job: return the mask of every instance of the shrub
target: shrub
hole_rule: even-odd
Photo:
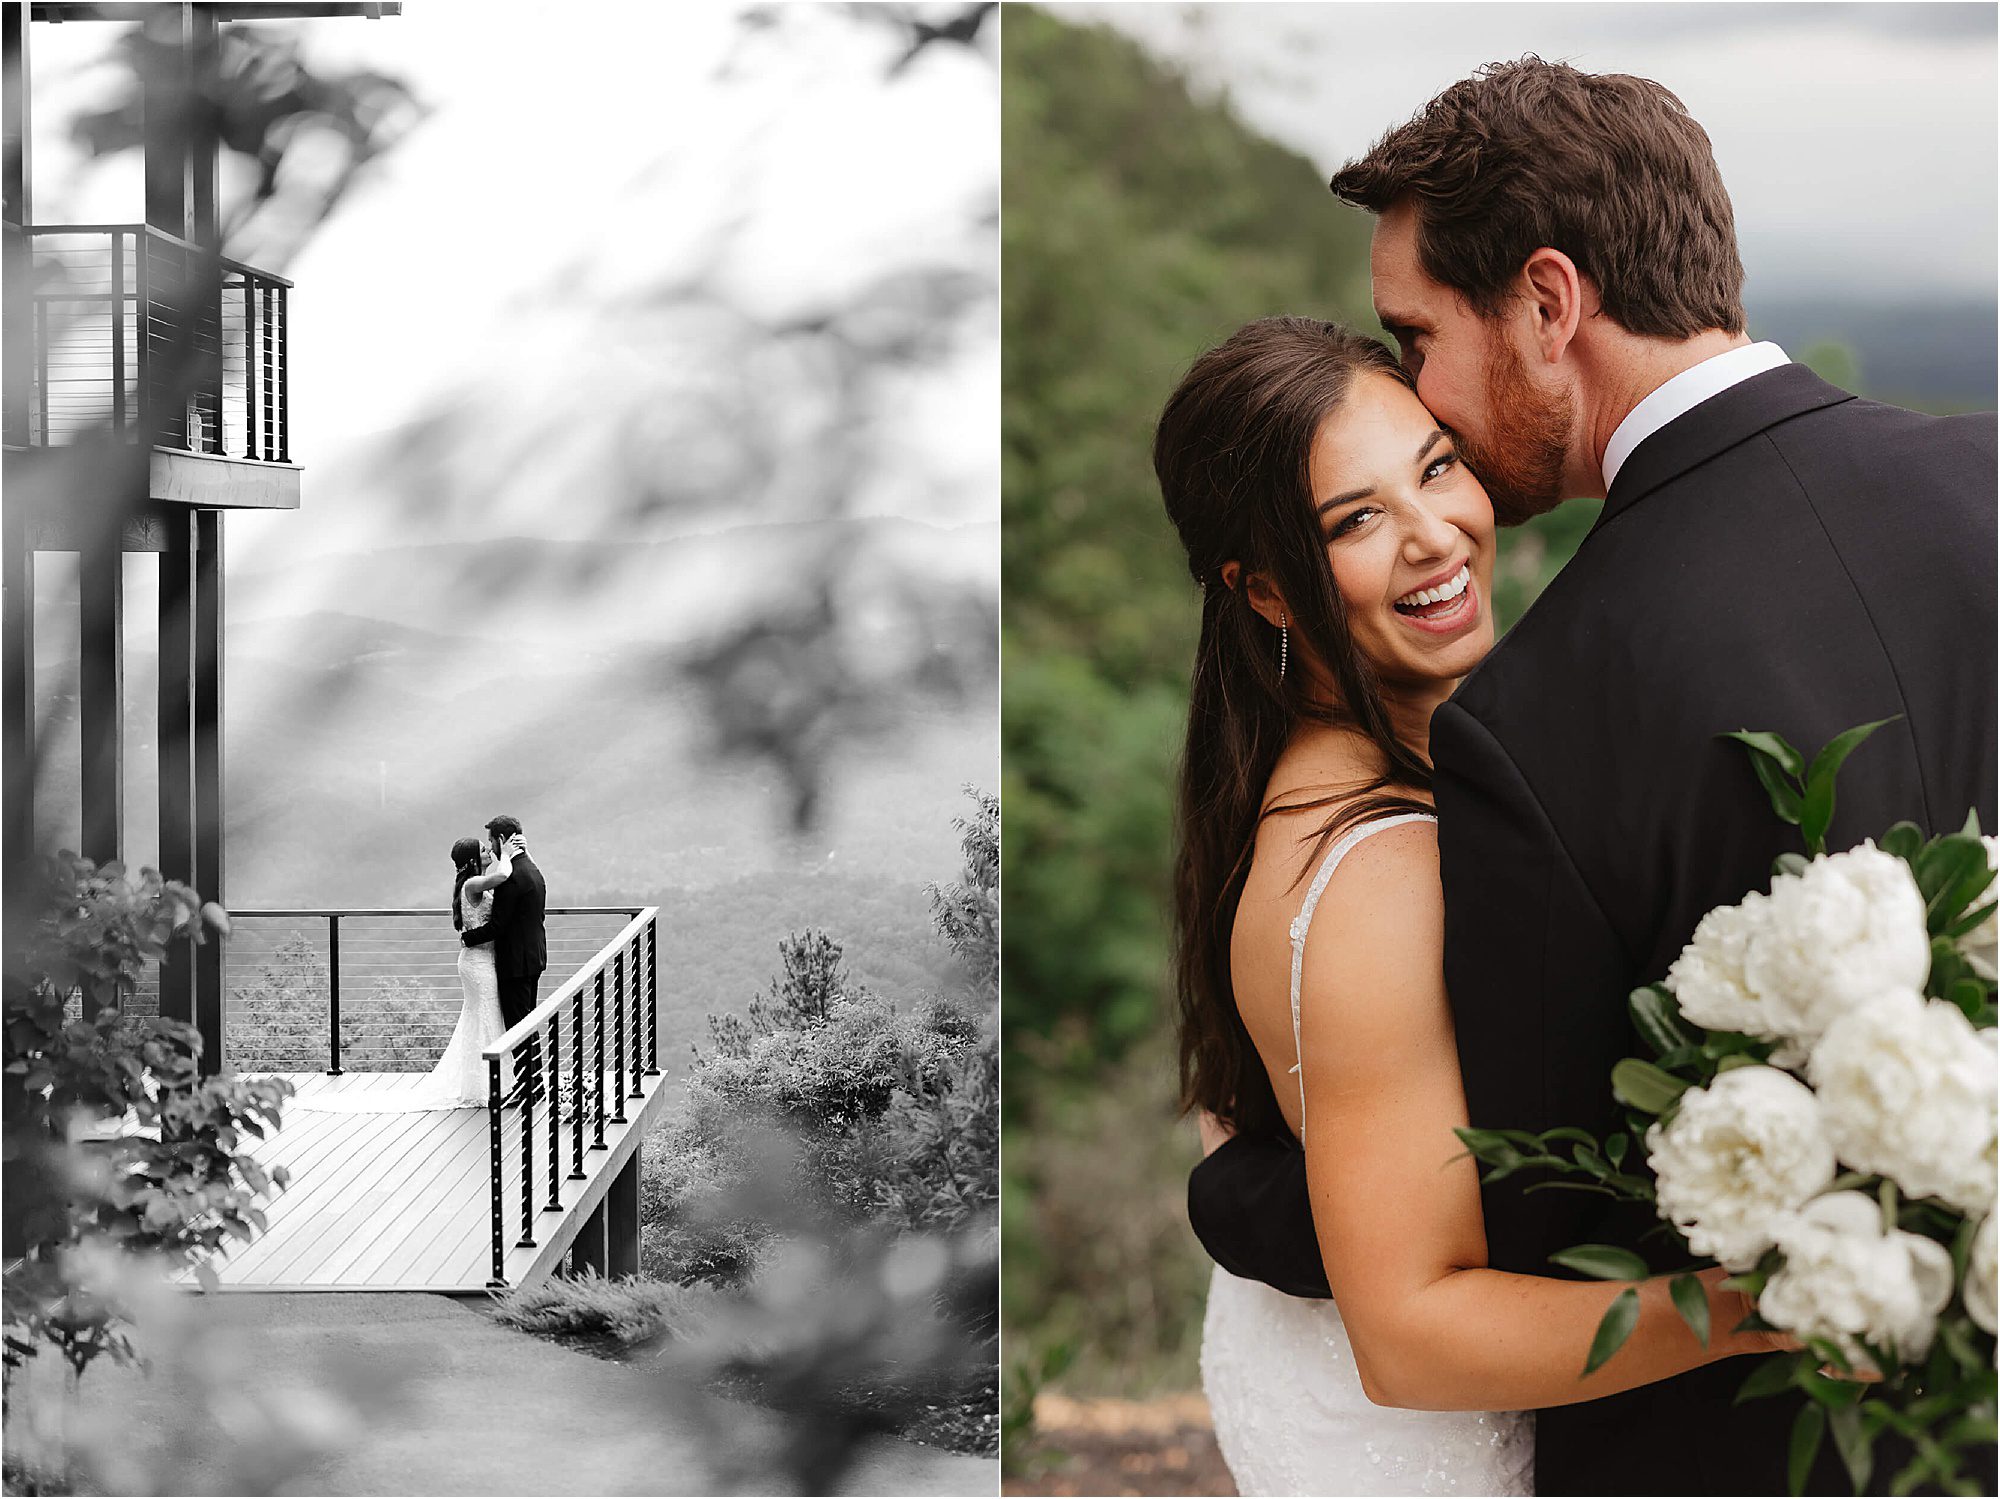
[[[103,866],[66,852],[43,862],[21,951],[7,953],[4,1087],[10,1252],[19,1254],[5,1276],[6,1365],[10,1371],[46,1344],[56,1347],[78,1377],[100,1354],[128,1361],[134,1262],[155,1262],[165,1272],[193,1268],[206,1288],[215,1280],[205,1261],[232,1238],[249,1241],[264,1225],[255,1199],[286,1179],[282,1168],[268,1173],[239,1147],[276,1126],[291,1085],[275,1079],[201,1078],[202,1037],[186,1022],[123,1013],[147,970],[181,941],[201,942],[206,926],[226,931],[226,914],[149,869],[134,883],[116,863]]]
[[[663,1336],[678,1338],[705,1331],[718,1308],[714,1297],[695,1288],[632,1278],[607,1279],[593,1271],[572,1278],[550,1277],[533,1286],[512,1290],[495,1299],[495,1316],[505,1324],[530,1333],[608,1338],[622,1345],[647,1342]]]

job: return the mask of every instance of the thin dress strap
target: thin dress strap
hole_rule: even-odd
[[[1299,913],[1290,925],[1292,952],[1290,984],[1290,1001],[1295,1047],[1295,1061],[1290,1071],[1298,1078],[1300,1105],[1300,1142],[1304,1141],[1305,1119],[1305,1093],[1302,1068],[1301,992],[1304,954],[1308,931],[1317,905],[1336,867],[1347,852],[1365,838],[1375,833],[1416,821],[1436,822],[1435,815],[1420,813],[1402,813],[1364,823],[1340,835],[1329,850],[1312,881]]]

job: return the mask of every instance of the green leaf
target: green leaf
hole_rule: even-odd
[[[1629,1149],[1629,1137],[1622,1132],[1611,1135],[1604,1143],[1604,1152],[1614,1168],[1622,1167]]]
[[[1804,874],[1811,866],[1808,858],[1798,853],[1786,852],[1777,856],[1773,863],[1772,870],[1773,878],[1786,875],[1796,876]]]
[[[1826,1421],[1825,1413],[1819,1406],[1809,1403],[1800,1409],[1791,1429],[1788,1452],[1788,1479],[1790,1493],[1794,1496],[1803,1495],[1824,1436]]]
[[[1911,822],[1902,821],[1893,825],[1878,841],[1878,847],[1907,862],[1913,860],[1924,844],[1925,840],[1921,829]]]
[[[1989,901],[1967,911],[1945,927],[1940,935],[1955,940],[1964,936],[1992,917],[2000,905]]]
[[[1629,1250],[1607,1245],[1582,1245],[1550,1255],[1551,1262],[1595,1279],[1623,1281],[1635,1281],[1647,1279],[1651,1272],[1643,1258]]]
[[[1973,808],[1968,810],[1968,817],[1961,830],[1963,834],[1974,837],[1981,837],[1981,829],[1977,809]]]
[[[1995,875],[1981,841],[1955,835],[1938,841],[1931,860],[1919,868],[1919,887],[1926,896],[1928,925],[1933,933],[1945,933],[1993,882]]]
[[[1912,868],[1928,910],[1935,912],[1942,899],[1962,880],[1982,879],[1981,885],[1992,876],[1982,841],[1953,833],[1933,840],[1919,852]]]
[[[1879,729],[1900,719],[1903,715],[1897,714],[1886,718],[1852,728],[1835,736],[1815,755],[1811,764],[1803,775],[1809,796],[1814,783],[1823,780],[1831,782],[1847,759],[1857,747]]]
[[[1717,737],[1735,740],[1747,746],[1753,753],[1753,763],[1763,760],[1774,761],[1788,775],[1795,778],[1802,777],[1806,769],[1804,755],[1781,736],[1773,732],[1743,730],[1725,733]]]
[[[1613,1299],[1600,1322],[1589,1352],[1583,1375],[1588,1376],[1610,1359],[1627,1339],[1638,1321],[1640,1310],[1637,1289],[1627,1287]]]
[[[1761,754],[1752,754],[1752,768],[1766,793],[1775,815],[1786,824],[1799,825],[1803,814],[1803,799],[1801,791],[1787,778],[1782,768]]]
[[[1806,1358],[1798,1354],[1781,1354],[1769,1357],[1760,1362],[1735,1395],[1733,1403],[1738,1404],[1778,1394],[1792,1387],[1800,1370],[1808,1364]]]
[[[1832,1411],[1827,1420],[1835,1445],[1852,1481],[1856,1495],[1865,1493],[1873,1468],[1873,1435],[1864,1429],[1852,1405]]]
[[[1692,1039],[1681,1027],[1679,1007],[1668,990],[1662,985],[1655,984],[1634,990],[1628,998],[1628,1008],[1641,1035],[1657,1054],[1663,1055],[1689,1045]]]
[[[1703,1348],[1708,1346],[1710,1331],[1710,1311],[1705,1290],[1697,1276],[1689,1273],[1675,1276],[1670,1284],[1670,1294],[1675,1307]]]
[[[1805,1369],[1799,1373],[1797,1383],[1814,1402],[1831,1410],[1840,1410],[1859,1402],[1866,1388],[1856,1381],[1830,1378],[1813,1369]]]
[[[1612,1072],[1613,1093],[1621,1103],[1656,1116],[1672,1105],[1689,1086],[1686,1081],[1672,1076],[1653,1064],[1636,1058],[1626,1058],[1616,1064]]]

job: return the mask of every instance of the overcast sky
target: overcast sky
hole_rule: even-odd
[[[1759,296],[1836,293],[1892,300],[1993,294],[1996,276],[1996,8],[1993,4],[1439,3],[1057,4],[1048,8],[1070,19],[1105,19],[1186,67],[1207,88],[1225,87],[1246,120],[1307,156],[1326,175],[1480,63],[1532,53],[1591,71],[1640,73],[1670,87],[1708,131],[1735,206],[1753,306]]]

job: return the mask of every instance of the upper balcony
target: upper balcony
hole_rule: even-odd
[[[297,508],[300,470],[291,460],[289,421],[289,280],[226,258],[206,261],[200,248],[146,224],[29,225],[16,249],[29,291],[30,338],[29,367],[11,387],[6,419],[7,446],[35,453],[105,436],[150,447],[149,495],[152,500],[216,508]]]

